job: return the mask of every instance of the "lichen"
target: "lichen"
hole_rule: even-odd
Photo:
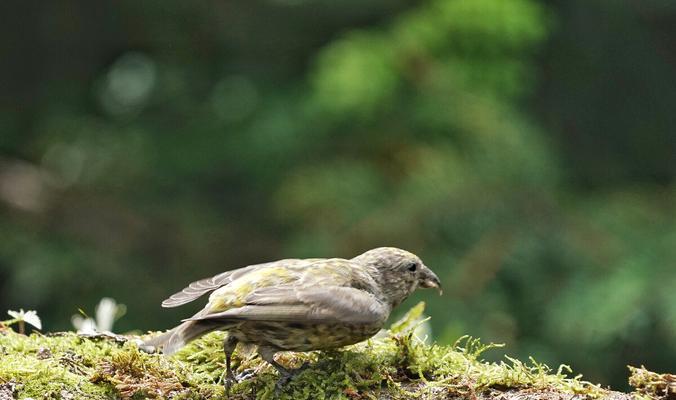
[[[538,391],[571,395],[578,399],[595,399],[607,396],[609,391],[575,377],[569,377],[570,367],[562,366],[555,371],[532,359],[524,362],[508,357],[497,363],[486,362],[481,359],[483,353],[500,345],[482,343],[477,339],[462,337],[452,346],[428,345],[416,336],[416,328],[420,323],[423,306],[418,306],[392,328],[367,341],[335,351],[300,353],[279,353],[278,362],[293,368],[309,363],[310,367],[297,374],[279,393],[274,392],[278,373],[249,349],[239,348],[233,358],[233,369],[242,379],[231,390],[230,399],[342,399],[477,398],[491,391]],[[222,345],[226,332],[215,332],[193,342],[171,357],[141,352],[136,343],[137,337],[99,336],[85,336],[69,333],[50,335],[34,334],[26,336],[6,328],[0,331],[0,387],[11,388],[15,398],[122,399],[156,398],[189,399],[224,398],[223,384],[224,359]]]

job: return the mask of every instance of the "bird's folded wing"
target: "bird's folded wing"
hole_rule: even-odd
[[[362,290],[350,287],[334,286],[319,286],[307,288],[278,287],[255,291],[247,297],[245,305],[222,312],[210,313],[201,312],[187,320],[232,320],[309,322],[313,323],[326,322],[359,323],[384,323],[391,309],[372,294]]]
[[[238,277],[257,269],[265,267],[268,264],[258,264],[230,271],[227,271],[209,278],[204,279],[190,283],[186,288],[172,295],[162,302],[162,307],[167,308],[176,307],[191,302],[205,294],[231,282]]]
[[[193,282],[181,291],[174,294],[162,302],[162,307],[167,308],[177,307],[195,300],[203,295],[228,284],[250,273],[267,267],[292,265],[314,261],[314,259],[300,260],[302,259],[285,259],[285,260],[253,265],[221,273],[212,277]]]

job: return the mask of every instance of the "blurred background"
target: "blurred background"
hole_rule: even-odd
[[[508,345],[506,353],[551,364],[568,363],[590,380],[625,388],[627,363],[663,371],[676,369],[676,3],[667,0],[617,1],[597,0],[356,0],[115,1],[70,1],[3,1],[0,9],[0,309],[37,309],[46,331],[71,329],[71,316],[80,308],[91,315],[98,300],[107,295],[127,305],[127,314],[114,326],[116,331],[167,329],[200,305],[162,311],[159,302],[191,281],[239,266],[288,257],[327,256],[352,257],[374,246],[393,245],[415,252],[439,274],[446,288],[443,297],[421,291],[399,310],[427,300],[434,340],[449,344],[465,333]]]

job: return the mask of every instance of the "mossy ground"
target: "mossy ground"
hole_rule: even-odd
[[[249,377],[234,386],[230,399],[270,398],[293,399],[354,399],[463,398],[474,399],[492,397],[497,393],[554,393],[560,398],[593,399],[613,396],[613,392],[583,381],[577,377],[568,377],[569,368],[562,366],[555,371],[531,359],[528,363],[509,358],[504,362],[490,363],[481,360],[481,354],[496,345],[483,345],[477,339],[463,338],[451,346],[427,345],[414,336],[413,321],[420,311],[418,307],[406,319],[376,338],[338,351],[305,353],[280,353],[277,361],[296,368],[308,360],[312,366],[299,374],[279,393],[275,393],[276,371],[246,349],[237,352],[234,358],[236,373],[248,373]],[[27,337],[4,327],[0,332],[0,398],[67,399],[132,399],[155,398],[194,399],[225,398],[222,380],[224,360],[222,349],[224,333],[216,332],[195,341],[172,357],[141,352],[134,341],[111,336],[82,337],[74,333],[51,335],[33,334]],[[660,380],[673,375],[652,375],[647,371],[638,368],[634,373],[635,385],[641,390],[636,396],[663,398],[669,397],[673,386],[660,385]]]

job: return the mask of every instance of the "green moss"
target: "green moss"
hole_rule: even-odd
[[[667,373],[661,374],[649,371],[643,367],[639,368],[628,366],[631,374],[629,378],[629,384],[636,388],[636,397],[646,399],[661,399],[676,398],[676,374],[671,374]]]
[[[504,362],[490,363],[482,361],[481,354],[499,345],[484,345],[477,339],[463,337],[451,346],[428,345],[414,336],[422,313],[422,306],[418,306],[390,330],[370,340],[338,351],[301,353],[280,353],[277,360],[290,367],[298,367],[308,361],[311,367],[298,374],[279,394],[280,399],[318,399],[387,398],[392,399],[458,396],[472,398],[489,390],[524,390],[576,394],[589,399],[603,397],[611,392],[574,377],[567,377],[571,369],[564,365],[554,371],[532,359],[526,363],[507,357]],[[10,382],[15,383],[18,397],[93,399],[124,398],[169,398],[186,399],[221,398],[225,395],[222,383],[224,364],[222,345],[225,333],[215,332],[193,342],[172,357],[140,352],[134,341],[113,337],[83,337],[70,333],[48,336],[37,334],[25,336],[6,329],[0,332],[0,385]],[[239,348],[232,363],[238,374],[248,373],[250,377],[233,386],[231,399],[257,398],[268,399],[275,397],[276,371],[257,357],[254,352]]]
[[[15,382],[19,384],[18,389],[21,397],[45,398],[56,397],[66,397],[71,394],[76,398],[109,398],[114,392],[111,387],[93,384],[88,379],[93,373],[98,363],[113,352],[114,345],[105,341],[92,341],[81,338],[74,334],[67,334],[51,337],[35,334],[29,337],[7,330],[0,332],[0,383]]]

